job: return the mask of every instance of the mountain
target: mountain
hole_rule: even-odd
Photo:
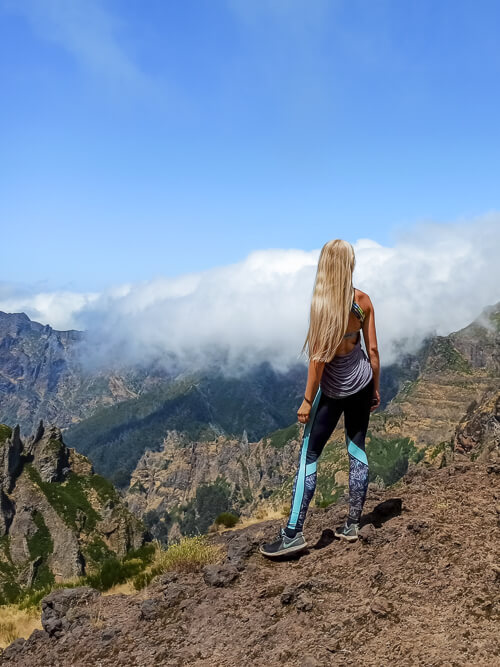
[[[32,433],[40,419],[59,425],[68,444],[91,458],[98,472],[108,477],[119,487],[127,487],[132,472],[145,450],[159,450],[165,433],[170,430],[182,432],[187,438],[208,441],[216,436],[241,437],[245,431],[250,439],[255,440],[274,430],[288,426],[294,419],[306,384],[307,370],[305,363],[298,363],[286,372],[276,372],[269,363],[259,363],[237,378],[223,375],[214,362],[211,368],[199,373],[183,371],[172,358],[171,370],[165,370],[162,360],[143,366],[121,366],[113,370],[89,370],[81,363],[87,333],[74,330],[58,331],[29,319],[25,313],[0,312],[0,421],[20,424],[21,433]],[[388,402],[402,383],[415,377],[418,370],[416,359],[408,354],[397,364],[384,368],[382,379],[382,396]]]
[[[206,532],[221,513],[230,512],[242,517],[263,516],[270,512],[286,513],[299,454],[303,428],[296,422],[253,440],[246,433],[239,437],[219,436],[201,439],[174,429],[167,431],[158,450],[145,452],[132,474],[126,500],[131,510],[142,517],[154,535],[164,541],[186,535]],[[423,465],[438,467],[444,464],[458,437],[458,428],[465,429],[465,424],[475,424],[484,411],[495,422],[491,405],[500,388],[500,333],[498,328],[500,304],[487,310],[471,325],[446,337],[433,337],[426,341],[412,363],[419,369],[415,379],[407,382],[384,410],[372,415],[366,445],[370,469],[370,482],[381,488],[392,484],[404,475],[410,464],[422,461]],[[315,506],[325,506],[348,497],[348,458],[344,442],[342,419],[324,449],[318,467],[318,478],[314,502]]]
[[[36,433],[22,442],[18,424],[14,429],[0,423],[0,602],[14,600],[25,589],[41,589],[55,582],[87,574],[96,569],[104,558],[109,556],[124,557],[129,550],[140,546],[144,539],[144,526],[128,510],[110,482],[94,473],[92,465],[88,459],[64,444],[60,429],[52,424],[46,428],[41,420]]]
[[[81,363],[82,345],[85,341],[85,333],[76,330],[58,331],[49,326],[32,321],[25,313],[6,313],[0,310],[0,422],[20,424],[21,435],[28,435],[32,433],[41,419],[48,423],[56,423],[62,429],[91,415],[100,407],[112,405],[139,395],[141,391],[147,390],[159,383],[168,383],[171,378],[162,368],[148,369],[132,368],[122,372],[96,371],[87,371]]]
[[[214,372],[209,375],[191,373],[176,380],[166,387],[160,387],[114,406],[96,411],[94,415],[67,429],[64,436],[70,444],[91,458],[100,473],[111,478],[119,487],[128,485],[132,471],[145,450],[159,450],[166,433],[172,430],[181,431],[184,441],[210,441],[220,435],[229,437],[240,435],[246,430],[250,438],[258,438],[268,432],[289,424],[292,420],[304,388],[304,369],[296,366],[285,373],[276,373],[268,363],[261,363],[239,378],[230,378]]]
[[[481,401],[486,392],[499,387],[500,379],[500,303],[485,309],[475,321],[466,327],[447,336],[436,336],[426,341],[419,354],[420,372],[414,380],[406,383],[384,411],[372,416],[371,427],[374,434],[384,437],[409,438],[418,446],[433,446],[449,447],[456,425],[473,402]]]
[[[106,667],[141,665],[233,667],[240,664],[320,667],[350,665],[468,665],[494,667],[500,661],[500,509],[498,502],[500,455],[497,445],[484,460],[473,460],[454,450],[448,465],[439,469],[413,466],[396,486],[384,491],[373,487],[369,489],[360,541],[350,544],[334,539],[333,529],[345,519],[346,505],[311,509],[305,527],[309,548],[294,557],[273,562],[258,554],[257,545],[275,538],[282,521],[278,519],[208,536],[208,542],[223,548],[219,563],[186,570],[183,563],[153,579],[147,589],[128,595],[102,595],[90,588],[56,590],[42,601],[41,628],[15,641],[0,655],[0,664],[15,667],[97,664]]]

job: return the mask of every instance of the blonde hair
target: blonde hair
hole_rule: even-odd
[[[309,360],[330,362],[347,329],[349,316],[354,296],[354,291],[352,283],[352,275],[355,264],[355,256],[353,247],[349,242],[339,239],[335,239],[324,244],[320,252],[311,303],[308,332],[301,353],[305,351],[307,346]]]

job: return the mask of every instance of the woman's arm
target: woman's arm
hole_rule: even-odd
[[[317,393],[319,386],[325,363],[312,360],[309,362],[308,375],[305,393],[305,397],[311,404],[304,400],[301,405],[297,413],[299,422],[305,423],[309,420],[309,416],[311,409],[311,405]]]
[[[380,404],[380,396],[379,392],[380,382],[380,363],[377,340],[373,305],[368,295],[365,296],[368,306],[366,310],[366,316],[363,325],[363,334],[368,355],[373,372],[374,382],[374,402],[372,406],[371,411],[375,410]]]

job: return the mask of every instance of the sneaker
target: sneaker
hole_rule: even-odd
[[[358,535],[360,527],[358,523],[353,523],[348,526],[346,522],[343,526],[336,529],[335,532],[335,536],[341,539],[351,542],[358,540]]]
[[[263,544],[258,551],[264,555],[270,557],[277,557],[285,554],[297,552],[303,549],[307,546],[307,542],[306,542],[302,532],[297,532],[295,537],[291,538],[286,535],[284,528],[280,528],[279,537],[275,542]]]

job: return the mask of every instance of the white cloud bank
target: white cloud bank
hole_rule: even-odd
[[[269,360],[278,370],[305,358],[298,356],[307,331],[309,307],[319,251],[268,249],[253,252],[242,262],[202,272],[118,286],[99,294],[62,292],[30,294],[6,283],[0,285],[0,309],[9,312],[26,312],[30,318],[59,329],[74,328],[87,330],[89,341],[84,357],[89,365],[142,363],[160,359],[168,366],[173,355],[189,366],[200,368],[217,358],[225,369],[236,371],[253,362]],[[467,222],[446,225],[434,224],[420,225],[401,236],[394,247],[386,247],[365,238],[354,243],[356,254],[355,285],[369,294],[374,305],[382,364],[394,361],[402,344],[405,349],[414,349],[427,334],[445,335],[467,325],[484,307],[500,301],[500,262],[499,247],[500,213],[491,213]]]

